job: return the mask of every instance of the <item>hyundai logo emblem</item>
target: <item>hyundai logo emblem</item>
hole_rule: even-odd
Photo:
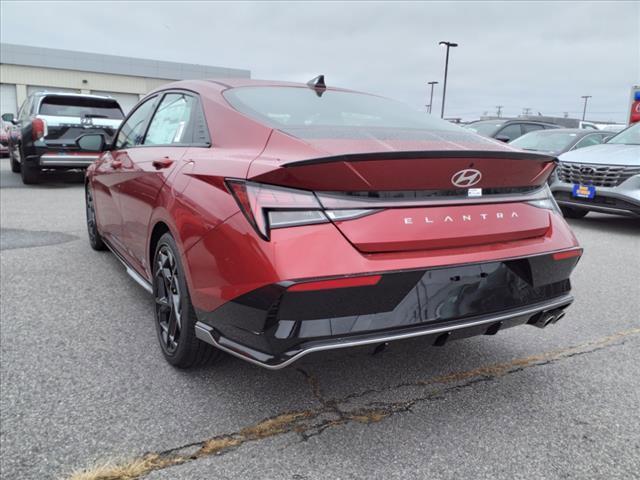
[[[481,180],[482,176],[481,172],[475,169],[465,169],[455,173],[452,177],[451,181],[454,186],[461,187],[470,187],[476,184]]]
[[[595,169],[591,167],[582,166],[579,170],[580,173],[584,175],[591,175],[595,173]]]

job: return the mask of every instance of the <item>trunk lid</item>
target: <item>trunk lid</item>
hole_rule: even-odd
[[[108,141],[112,139],[122,120],[114,119],[108,119],[85,117],[86,118],[76,117],[41,115],[37,116],[45,121],[47,126],[47,134],[44,140],[47,146],[54,148],[68,148],[72,149],[76,148],[75,141],[80,135],[92,133],[101,133],[105,135]]]
[[[432,133],[420,131],[420,139],[413,137],[414,132],[403,131],[394,133],[394,138],[379,133],[380,138],[361,138],[335,139],[312,138],[298,139],[278,131],[274,131],[263,153],[250,164],[248,178],[255,181],[316,191],[357,191],[450,190],[460,188],[452,183],[452,176],[461,170],[474,169],[480,172],[480,180],[469,187],[481,188],[512,187],[525,187],[544,184],[555,163],[555,157],[519,150],[498,142],[467,132],[442,132]]]
[[[555,157],[523,151],[465,132],[438,132],[432,135],[421,131],[420,140],[409,136],[392,139],[367,138],[345,139],[295,139],[280,132],[274,132],[263,154],[250,165],[248,177],[251,181],[313,191],[325,211],[369,209],[369,213],[343,222],[332,216],[335,227],[362,253],[371,253],[458,247],[510,241],[543,236],[550,230],[550,211],[525,203],[540,192],[555,165]]]
[[[81,135],[91,133],[103,133],[108,140],[112,139],[124,116],[120,107],[115,99],[108,97],[74,94],[66,94],[50,93],[42,96],[39,100],[37,117],[45,121],[47,134],[44,140],[48,147],[76,149],[75,140]]]

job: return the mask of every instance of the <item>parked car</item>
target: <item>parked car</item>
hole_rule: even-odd
[[[10,124],[4,120],[0,120],[0,157],[5,157],[9,156],[9,151],[8,147],[10,131]]]
[[[510,145],[526,150],[544,152],[557,156],[568,151],[600,144],[614,134],[610,132],[595,131],[590,129],[551,129],[549,130],[540,130],[528,133],[510,142]]]
[[[551,189],[565,216],[571,218],[583,218],[589,211],[640,216],[640,124],[635,124],[612,137],[605,143],[587,148],[568,152],[560,156],[555,178],[551,183]]]
[[[16,125],[17,134],[10,136],[9,143],[11,170],[16,173],[20,172],[24,183],[31,184],[41,182],[43,170],[64,170],[85,168],[97,158],[95,152],[83,151],[74,140],[84,133],[102,133],[107,140],[112,138],[124,115],[117,101],[113,98],[93,95],[45,92],[37,92],[28,97],[21,107],[16,118],[11,114],[3,114],[3,119]]]
[[[423,335],[430,344],[441,345],[452,339],[487,334],[524,323],[544,327],[557,321],[572,301],[569,277],[582,251],[556,205],[545,182],[555,163],[553,156],[517,150],[385,98],[326,86],[320,77],[307,85],[239,79],[176,82],[150,93],[127,115],[112,145],[98,147],[105,152],[86,171],[86,205],[89,240],[94,250],[109,247],[124,264],[129,274],[155,297],[155,317],[159,342],[166,360],[177,367],[188,367],[216,356],[221,350],[268,369],[282,368],[309,353],[361,345],[382,345],[390,341]],[[87,135],[77,141],[101,139],[99,135]]]
[[[509,142],[523,135],[533,131],[559,128],[557,125],[529,120],[507,119],[498,119],[494,120],[484,120],[468,123],[465,127],[481,135],[499,140],[505,142]]]

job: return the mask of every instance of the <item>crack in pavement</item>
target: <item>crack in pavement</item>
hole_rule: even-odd
[[[463,390],[481,382],[493,381],[503,376],[517,373],[529,368],[549,365],[559,361],[591,353],[625,343],[624,338],[640,334],[640,328],[634,328],[578,345],[513,360],[508,362],[480,367],[475,369],[436,376],[428,379],[402,383],[379,389],[372,389],[350,394],[338,399],[326,399],[316,376],[301,368],[297,369],[304,377],[313,395],[321,405],[316,408],[282,413],[236,431],[160,452],[150,452],[126,462],[116,464],[109,462],[72,473],[68,480],[135,480],[151,472],[191,462],[208,456],[225,454],[238,448],[247,442],[257,441],[290,433],[298,434],[303,442],[321,434],[328,429],[352,423],[368,424],[377,423],[393,415],[410,411],[415,404],[444,398],[445,393]],[[380,393],[393,391],[408,387],[421,388],[442,384],[444,387],[407,400],[392,402],[373,401],[350,410],[344,409],[349,401]]]

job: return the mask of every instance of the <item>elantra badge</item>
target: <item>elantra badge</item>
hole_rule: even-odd
[[[481,172],[475,169],[465,169],[455,173],[452,177],[451,181],[453,185],[461,188],[470,187],[476,184],[481,180],[482,176]]]

